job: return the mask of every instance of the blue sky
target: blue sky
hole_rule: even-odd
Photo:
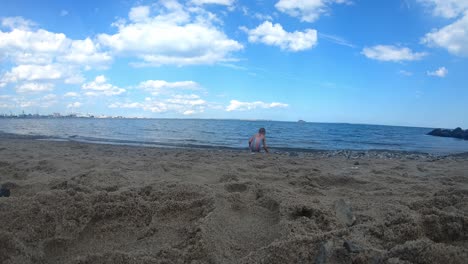
[[[468,126],[466,110],[468,99],[468,0],[406,0],[384,1],[362,0],[202,0],[177,1],[173,0],[151,1],[52,1],[0,0],[0,113],[50,113],[54,112],[139,117],[174,118],[222,118],[296,120],[301,119],[313,122],[338,122],[437,127]]]

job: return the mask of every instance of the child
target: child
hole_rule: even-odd
[[[268,153],[269,152],[267,147],[266,144],[266,139],[265,134],[266,136],[266,132],[265,128],[260,128],[258,133],[252,136],[249,140],[249,148],[251,151],[252,152],[260,152],[262,146],[266,153]]]

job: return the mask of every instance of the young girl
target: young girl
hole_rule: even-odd
[[[252,136],[249,140],[249,148],[251,151],[252,152],[260,152],[262,146],[266,153],[268,153],[269,152],[267,147],[266,144],[266,139],[265,134],[266,136],[266,132],[265,128],[260,128],[258,133]]]

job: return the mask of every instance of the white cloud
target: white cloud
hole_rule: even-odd
[[[230,53],[243,49],[242,45],[236,41],[228,38],[214,23],[218,19],[211,13],[207,12],[200,8],[185,8],[176,1],[163,1],[160,7],[154,8],[155,16],[149,16],[150,12],[145,8],[141,6],[131,10],[129,15],[132,22],[119,21],[114,24],[118,28],[118,32],[112,35],[106,34],[98,35],[99,42],[103,45],[110,48],[114,53],[124,56],[136,56],[142,61],[133,65],[139,66],[158,65],[165,65],[170,64],[175,65],[212,64],[218,62],[231,60]]]
[[[16,91],[19,93],[35,93],[48,91],[52,91],[54,88],[54,84],[50,83],[36,83],[28,82],[26,83],[21,84],[17,86],[16,87]]]
[[[18,29],[27,30],[31,28],[37,26],[35,25],[37,24],[32,21],[25,19],[21,17],[5,17],[7,18],[2,18],[1,23],[2,27],[4,27],[10,29]]]
[[[60,57],[57,57],[57,60],[64,63],[71,63],[87,67],[89,68],[93,66],[101,66],[106,64],[112,61],[112,57],[106,52],[99,52],[99,45],[94,43],[91,39],[87,38],[83,40],[73,40],[67,48],[68,51]]]
[[[258,42],[263,43],[268,45],[277,46],[283,50],[294,51],[294,52],[306,50],[311,48],[316,45],[317,41],[317,31],[313,29],[308,29],[303,32],[298,31],[292,32],[286,32],[280,24],[273,24],[269,21],[265,21],[265,22],[254,29],[240,28],[248,34],[248,38],[249,42],[258,43]]]
[[[69,67],[65,67],[62,65],[57,64],[43,65],[39,65],[30,64],[26,65],[21,65],[14,67],[0,78],[0,82],[8,83],[15,82],[13,83],[24,81],[52,80],[57,80],[62,79],[73,76],[73,70]]]
[[[142,89],[149,92],[153,95],[157,95],[161,93],[168,92],[170,92],[174,90],[199,90],[200,88],[199,84],[193,81],[187,81],[169,82],[162,80],[146,80],[148,81],[141,82],[138,86],[138,88]]]
[[[408,77],[413,75],[413,73],[409,71],[404,70],[400,70],[399,73],[400,74],[405,76],[409,76]]]
[[[436,70],[434,71],[428,71],[427,74],[429,76],[433,76],[442,78],[446,76],[448,74],[448,70],[444,67],[441,67]]]
[[[4,31],[0,30],[0,60],[10,61],[13,65],[12,68],[1,77],[0,84],[4,86],[9,83],[14,82],[42,80],[49,80],[62,81],[67,84],[72,83],[80,83],[84,81],[80,71],[97,67],[99,68],[104,67],[112,61],[112,57],[108,53],[101,51],[100,45],[95,43],[89,38],[78,40],[69,39],[64,33],[55,33],[42,29],[32,29],[34,23],[19,17],[10,17],[1,19],[3,27],[9,28],[11,31]]]
[[[67,108],[78,108],[82,106],[82,103],[80,102],[74,102],[69,104],[68,103]]]
[[[188,110],[182,113],[184,115],[192,115],[196,113],[194,110]]]
[[[58,97],[54,94],[48,94],[44,96],[43,97],[33,101],[28,102],[24,102],[30,105],[28,106],[36,106],[44,108],[47,108],[54,105],[58,103],[57,98]]]
[[[173,104],[180,105],[197,106],[206,104],[206,101],[201,99],[188,99],[174,98],[171,98],[166,100],[166,102]]]
[[[53,94],[47,94],[47,95],[40,97],[35,97],[34,99],[28,98],[21,96],[0,96],[0,100],[3,100],[3,102],[0,102],[0,107],[5,107],[13,109],[14,108],[25,108],[36,107],[47,108],[51,106],[56,105],[58,102],[57,98],[58,99],[57,95]]]
[[[236,1],[234,0],[192,0],[191,2],[196,5],[211,4],[215,4],[229,6],[234,5],[232,4]]]
[[[193,92],[203,90],[198,83],[191,81],[184,81],[170,82],[162,80],[149,80],[141,82],[136,88],[146,91],[152,94],[155,97],[147,97],[141,101],[117,101],[109,105],[110,108],[135,109],[139,109],[155,113],[162,113],[173,112],[186,115],[199,113],[203,112],[206,108],[210,108],[212,105]]]
[[[401,47],[389,45],[378,45],[371,47],[366,47],[360,52],[368,58],[381,61],[390,61],[394,62],[409,61],[413,61],[421,59],[428,54],[421,52],[414,52],[410,49],[406,47]]]
[[[453,18],[457,17],[462,14],[467,10],[468,10],[468,0],[420,0],[418,1],[433,9],[433,15],[438,16],[446,18]]]
[[[245,16],[259,20],[264,21],[272,21],[273,19],[273,17],[271,15],[259,13],[257,12],[251,12],[248,7],[244,6],[240,7],[240,10],[243,14]]]
[[[329,12],[329,6],[332,4],[350,4],[351,2],[347,0],[281,0],[274,5],[279,11],[287,14],[294,17],[299,17],[301,21],[308,22],[313,22],[317,20],[321,15]]]
[[[273,19],[274,18],[270,15],[258,13],[254,13],[253,16],[255,18],[259,20],[263,20],[263,21],[267,20],[268,21],[272,21]]]
[[[57,54],[62,54],[68,52],[67,47],[70,47],[71,41],[63,33],[54,33],[41,29],[34,31],[28,29],[24,29],[20,28],[13,28],[12,31],[6,32],[0,31],[0,50],[10,56],[14,61],[18,53],[38,54],[42,56],[47,56],[52,57]]]
[[[14,28],[11,32],[6,32],[0,31],[0,52],[4,54],[15,63],[22,64],[32,63],[37,64],[49,64],[55,61],[65,63],[72,63],[81,66],[98,66],[105,65],[113,60],[107,52],[101,52],[98,44],[94,43],[91,39],[87,38],[83,40],[74,40],[67,38],[65,34],[61,33],[54,33],[41,29],[34,31],[27,29]]]
[[[17,98],[14,100],[16,105],[22,108],[36,107],[47,108],[54,105],[58,103],[56,94],[48,94],[44,96],[43,97],[32,100],[28,100],[24,98]]]
[[[109,105],[109,108],[125,108],[129,109],[138,108],[143,108],[144,106],[143,104],[135,102],[131,103],[123,103],[117,102]]]
[[[66,92],[68,93],[64,94],[64,97],[79,97],[79,94],[75,92]]]
[[[42,99],[45,100],[49,101],[52,100],[56,100],[57,98],[58,97],[54,94],[50,94],[43,96]]]
[[[61,10],[60,15],[61,16],[66,16],[70,13],[66,10]]]
[[[145,111],[149,111],[155,113],[159,113],[174,112],[186,115],[190,115],[203,112],[208,105],[206,101],[199,98],[191,98],[184,99],[175,97],[171,97],[166,99],[156,98],[147,98],[142,102],[123,102],[125,103],[117,102],[109,105],[110,108],[137,109],[141,109]]]
[[[242,111],[253,110],[259,108],[267,109],[274,108],[284,108],[288,107],[288,104],[281,103],[277,102],[267,103],[261,101],[249,102],[242,102],[235,100],[231,100],[229,105],[226,107],[226,111],[230,112],[231,111]]]
[[[442,28],[426,34],[422,41],[424,43],[430,46],[434,47],[439,47],[447,49],[450,53],[455,55],[464,57],[468,57],[468,12],[467,10],[463,17],[457,20],[453,23]]]
[[[131,21],[138,22],[144,21],[149,18],[150,11],[150,7],[148,6],[136,6],[138,7],[133,7],[130,11],[128,16]]]
[[[126,90],[122,88],[120,88],[111,84],[107,83],[107,80],[104,75],[100,75],[96,77],[94,81],[83,84],[82,87],[83,90],[87,90],[87,92],[85,92],[85,95],[90,96],[99,96],[101,95],[106,96],[110,96],[119,95],[125,92]]]
[[[80,74],[75,74],[68,77],[64,80],[65,85],[66,84],[80,84],[84,82],[85,80],[85,78]]]

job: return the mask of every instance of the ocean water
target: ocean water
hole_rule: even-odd
[[[222,120],[175,119],[96,119],[64,118],[62,119],[0,119],[0,131],[6,133],[40,136],[53,140],[65,140],[100,143],[174,147],[220,148],[247,149],[249,137],[258,131],[259,127],[265,127],[267,131],[267,143],[273,150],[286,151],[345,150],[383,150],[412,151],[436,154],[448,154],[468,152],[468,141],[450,138],[435,137],[426,135],[433,128],[422,128],[353,124],[309,123],[266,121]]]

